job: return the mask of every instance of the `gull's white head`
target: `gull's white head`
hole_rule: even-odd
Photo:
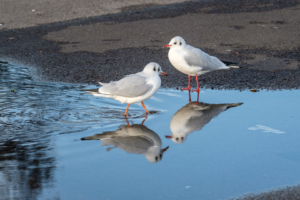
[[[165,45],[164,48],[168,48],[166,47],[173,48],[182,48],[186,46],[186,44],[185,40],[181,37],[179,36],[175,36],[177,37],[172,38],[170,42],[168,43],[170,44]]]
[[[171,139],[172,139],[173,142],[176,143],[180,144],[184,142],[186,140],[187,136],[187,134],[178,135],[174,134],[170,135],[166,135],[165,137]]]
[[[151,149],[145,154],[144,154],[148,161],[152,163],[157,163],[162,160],[163,155],[165,151],[168,151],[166,150],[170,147],[169,146],[163,149],[160,149],[160,147],[156,147],[158,146],[155,147]]]
[[[163,75],[167,76],[168,75],[164,72],[162,70],[160,65],[154,62],[150,62],[152,63],[147,64],[144,69],[143,72],[147,73],[148,74],[155,75],[153,74]]]

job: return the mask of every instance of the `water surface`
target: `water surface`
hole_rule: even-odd
[[[187,92],[162,89],[152,98],[144,102],[151,113],[144,122],[144,108],[139,104],[130,105],[128,121],[130,128],[122,115],[127,106],[111,99],[97,98],[86,94],[80,89],[93,88],[93,86],[57,83],[37,82],[33,80],[28,69],[15,65],[1,64],[0,69],[0,139],[0,192],[3,199],[208,199],[225,199],[251,192],[259,192],[284,186],[298,184],[300,179],[300,150],[298,142],[300,138],[299,131],[300,125],[299,90],[287,91],[261,91],[256,93],[224,90],[202,90],[200,96],[201,104],[189,103]],[[95,140],[82,140],[80,139],[96,135]],[[131,137],[119,138],[121,134],[127,134]],[[192,100],[196,101],[196,94],[192,93]]]

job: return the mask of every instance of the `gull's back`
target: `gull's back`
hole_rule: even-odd
[[[115,96],[132,97],[142,96],[143,95],[153,87],[149,84],[147,84],[147,77],[143,76],[141,75],[143,74],[131,74],[133,75],[128,75],[120,80],[108,83],[99,88],[99,93],[104,94]]]
[[[217,58],[213,56],[211,56],[200,49],[194,47],[189,45],[186,45],[185,49],[184,47],[184,53],[186,61],[189,66],[201,67],[203,72],[208,72],[216,70],[224,69],[228,69],[231,67],[228,67],[222,62]]]

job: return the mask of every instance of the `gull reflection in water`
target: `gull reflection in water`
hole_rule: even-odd
[[[216,104],[198,103],[194,102],[190,102],[184,106],[176,112],[172,118],[170,123],[170,127],[172,134],[164,137],[172,139],[173,142],[178,143],[183,143],[186,139],[188,134],[192,133],[192,132],[201,130],[206,124],[210,122],[211,119],[218,116],[222,112],[232,107],[236,107],[244,103],[222,104]]]
[[[142,124],[138,124],[130,125],[126,117],[127,125],[121,125],[120,128],[115,131],[107,131],[100,134],[96,134],[92,136],[81,138],[81,140],[101,140],[102,142],[101,146],[115,146],[113,147],[108,147],[107,150],[108,152],[114,148],[118,148],[132,154],[141,154],[145,156],[149,162],[154,163],[161,161],[164,153],[169,147],[162,149],[162,141],[160,137],[153,131],[148,128],[143,124],[145,119]]]

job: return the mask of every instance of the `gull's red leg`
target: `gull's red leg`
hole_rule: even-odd
[[[189,79],[188,88],[181,88],[181,90],[189,90],[189,92],[191,88],[190,83],[190,74],[188,77]]]
[[[128,109],[130,105],[131,104],[128,104],[125,112],[124,115],[125,117],[127,114]]]
[[[198,76],[196,74],[197,87],[197,89],[195,90],[192,91],[194,92],[198,92],[199,94],[200,90],[199,87]]]
[[[200,92],[198,80],[198,76],[196,74],[197,88],[196,90],[192,90],[198,93],[197,100],[196,104],[198,105],[199,101],[199,94]]]
[[[191,98],[190,89],[189,92],[189,102],[191,102]]]
[[[145,110],[148,115],[149,113],[144,104],[142,100],[141,103]]]

